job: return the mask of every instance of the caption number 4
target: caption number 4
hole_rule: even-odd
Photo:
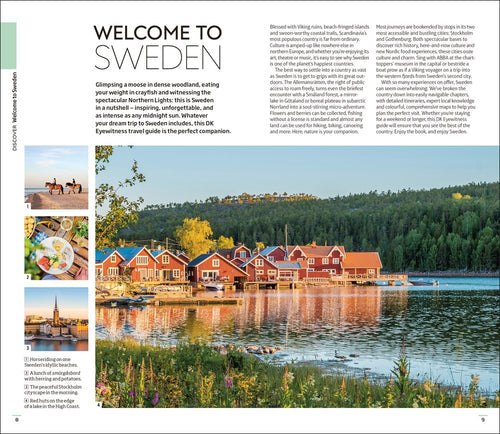
[[[97,407],[102,408],[102,403],[100,402],[95,403],[97,404]]]

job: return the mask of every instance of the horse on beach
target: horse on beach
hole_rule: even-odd
[[[61,184],[57,184],[50,182],[46,182],[44,186],[49,188],[49,192],[52,196],[52,191],[55,190],[59,192],[59,194],[64,194],[63,186]]]
[[[69,182],[66,183],[66,188],[67,186],[69,190],[73,191],[74,195],[75,193],[76,195],[75,190],[78,190],[79,195],[80,194],[82,190],[82,185],[80,184]]]

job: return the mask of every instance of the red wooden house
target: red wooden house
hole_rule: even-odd
[[[280,246],[271,246],[264,249],[263,248],[260,252],[256,252],[256,254],[260,254],[265,257],[270,261],[272,262],[277,261],[283,261],[287,260],[286,253],[284,248]]]
[[[239,266],[249,275],[249,281],[253,282],[256,281],[274,281],[278,279],[279,269],[275,263],[270,261],[265,257],[259,254],[253,256],[245,262]]]
[[[102,250],[96,250],[96,265],[95,263],[96,278],[103,276],[111,277],[120,275],[120,271],[119,264],[125,260],[125,258],[113,249],[106,248]]]
[[[331,274],[340,275],[342,274],[342,263],[345,257],[345,252],[343,246],[317,246],[314,241],[311,246],[289,246],[289,260],[295,262],[299,262],[302,264],[302,268],[306,268],[310,271],[320,272],[327,272]]]
[[[230,261],[219,254],[215,252],[200,255],[188,264],[188,278],[190,281],[195,283],[209,281],[224,281],[233,282],[248,278],[248,274],[242,269]]]
[[[343,262],[343,267],[344,273],[351,275],[364,275],[376,277],[380,277],[380,269],[382,268],[382,264],[378,252],[347,252],[345,259]]]
[[[179,257],[167,250],[157,250],[151,252],[158,262],[156,266],[156,279],[160,281],[186,281],[186,269],[187,263]]]
[[[249,259],[252,255],[251,250],[242,244],[238,244],[240,245],[234,247],[230,249],[220,249],[216,252],[223,257],[231,261],[237,258],[243,259],[244,262]]]
[[[124,260],[118,265],[120,269],[120,274],[127,275],[128,273],[131,277],[132,281],[136,282],[148,280],[155,280],[156,276],[156,269],[158,261],[146,247],[123,247],[116,250]]]

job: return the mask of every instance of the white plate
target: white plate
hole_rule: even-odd
[[[58,237],[48,237],[40,243],[46,248],[43,250],[36,250],[36,260],[37,264],[41,270],[49,274],[58,275],[66,272],[70,268],[73,263],[74,259],[74,252],[71,246],[67,241],[62,238]],[[39,265],[38,262],[42,257],[47,256],[51,256],[57,254],[57,251],[53,248],[53,244],[56,240],[60,241],[64,244],[60,252],[63,253],[63,259],[60,260],[60,263],[66,263],[66,267],[62,267],[54,268],[52,265],[49,271]]]

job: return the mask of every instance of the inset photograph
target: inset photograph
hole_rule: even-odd
[[[31,346],[31,351],[88,351],[88,288],[69,287],[53,288],[44,288],[26,287],[25,292],[25,310],[24,343]]]
[[[31,209],[88,209],[88,148],[84,146],[25,146],[25,203],[31,203]]]
[[[31,275],[31,280],[88,280],[88,217],[56,217],[24,216],[24,230],[25,274]]]

